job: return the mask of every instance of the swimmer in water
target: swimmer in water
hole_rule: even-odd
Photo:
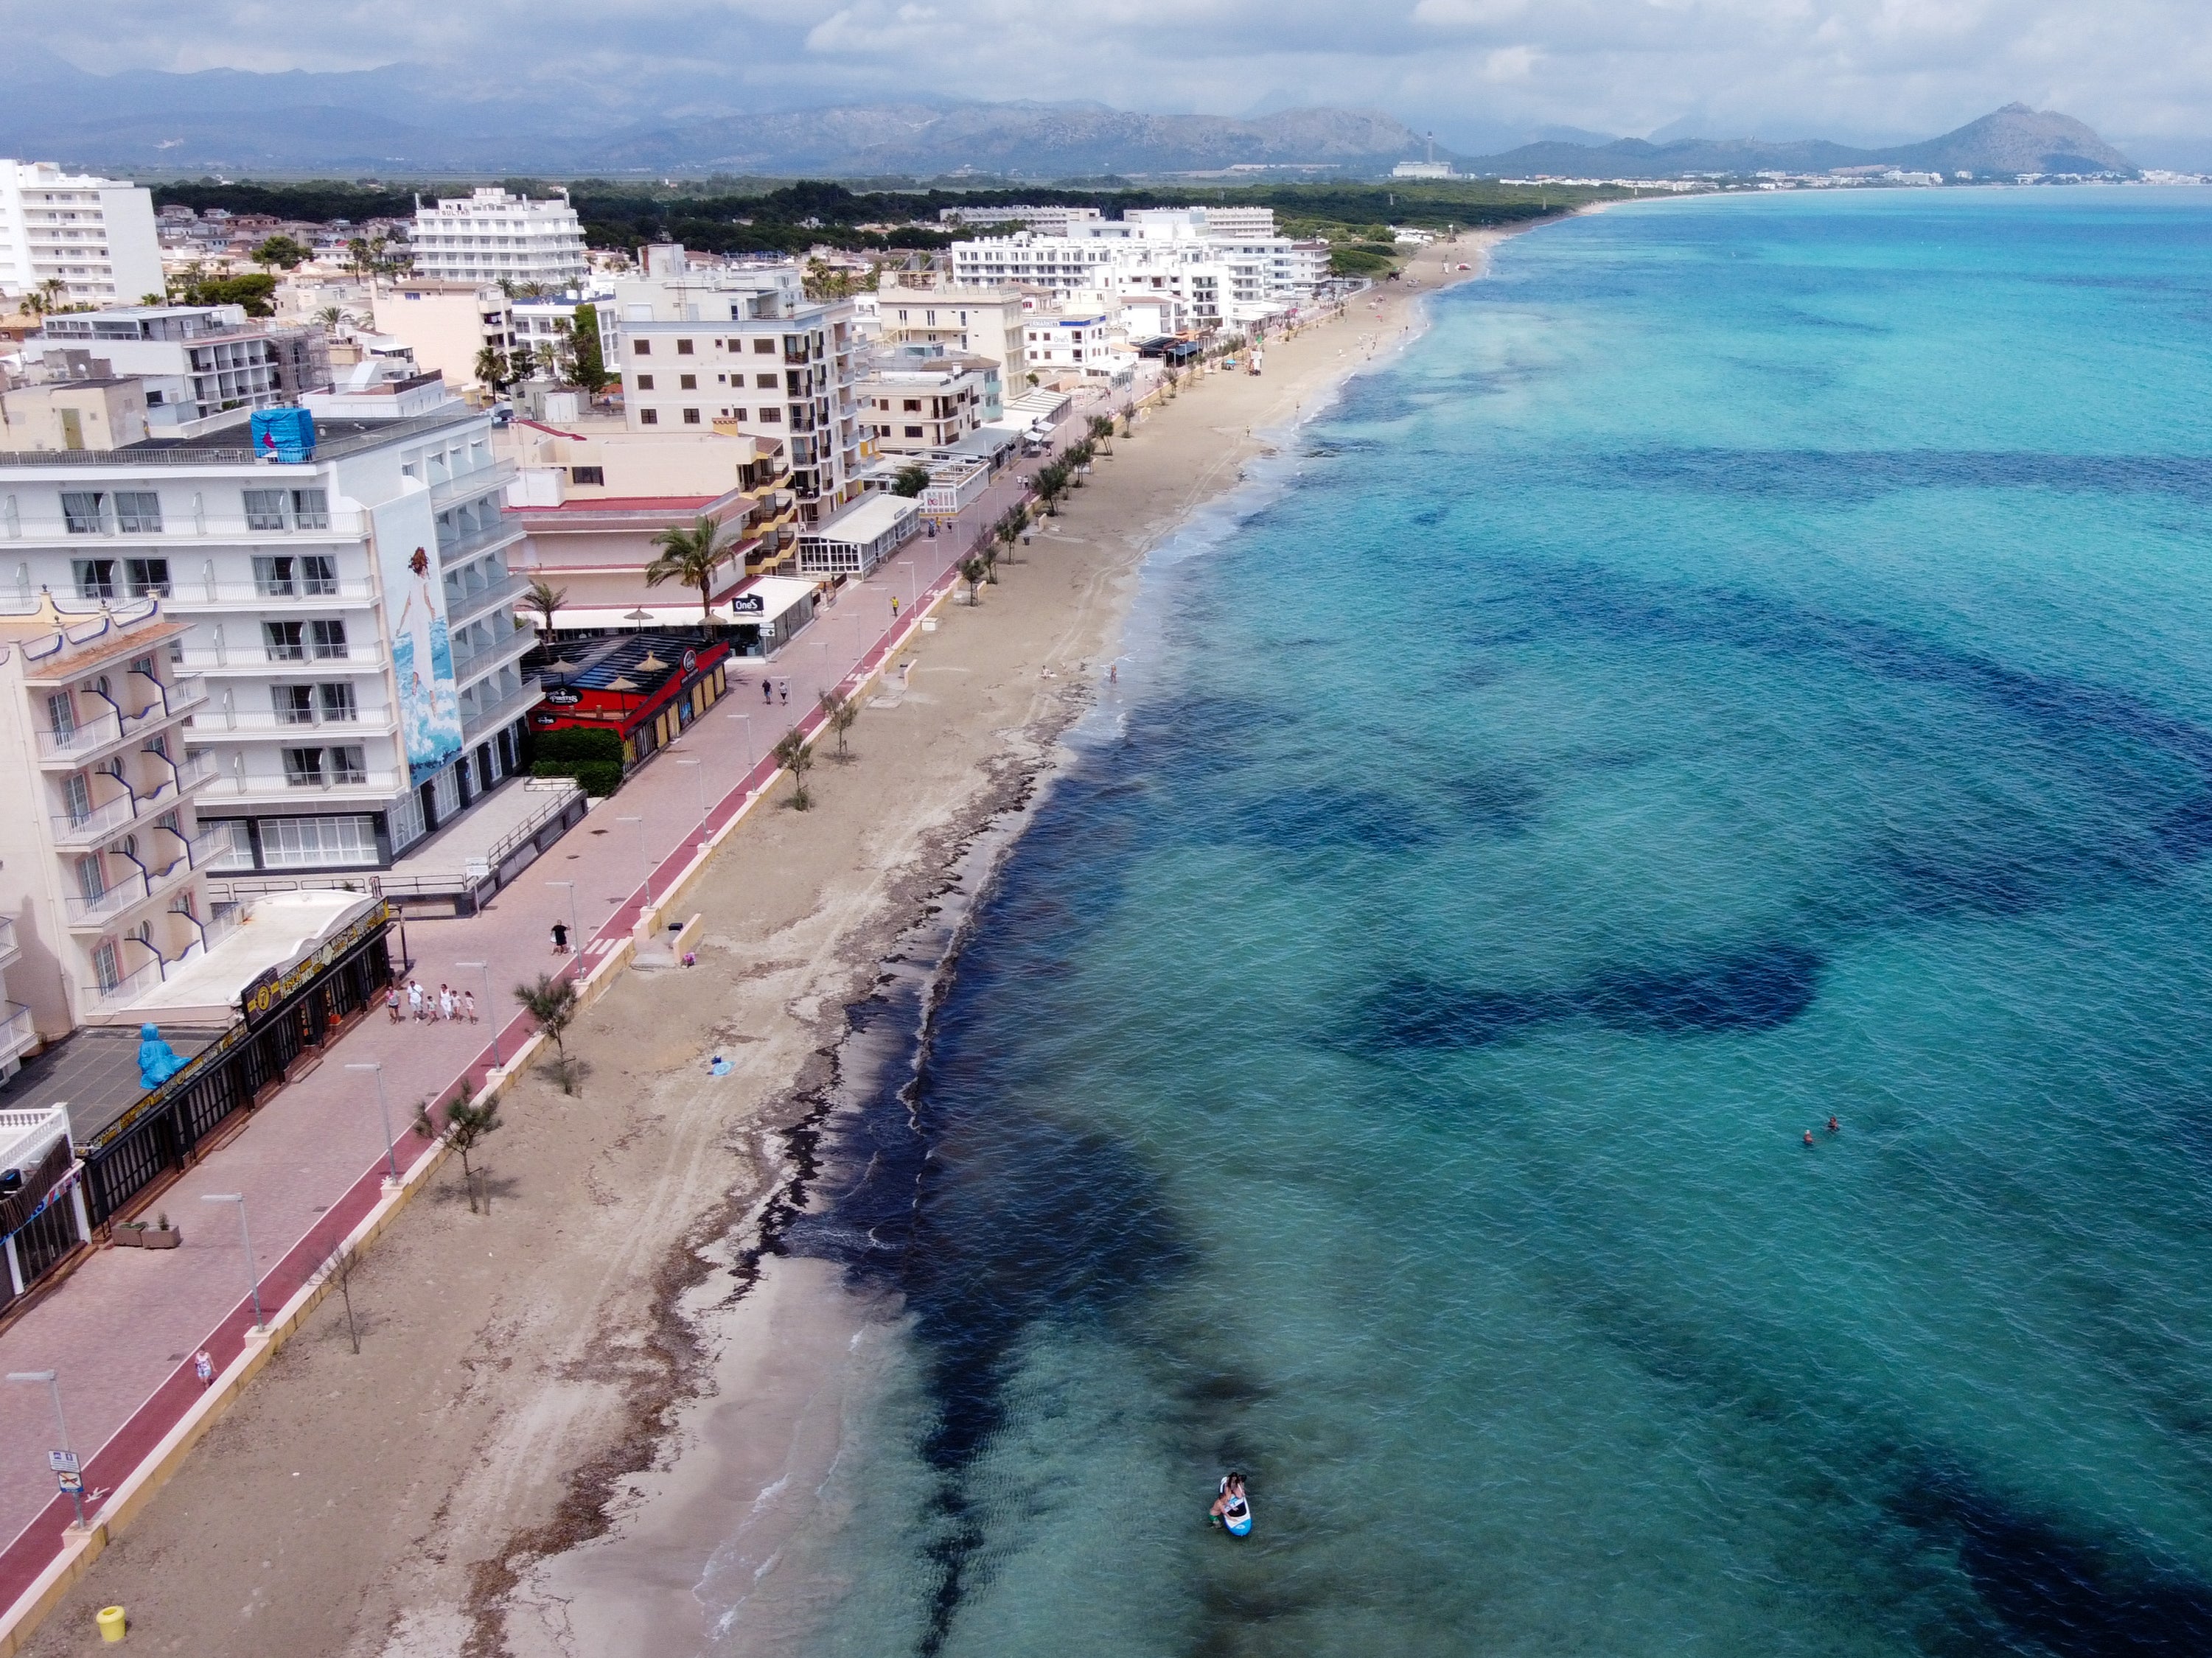
[[[1811,1130],[1805,1130],[1803,1135],[1803,1144],[1808,1147],[1812,1146],[1814,1143],[1813,1133]]]
[[[1827,1130],[1832,1135],[1839,1133],[1839,1125],[1837,1118],[1832,1114],[1827,1122]]]

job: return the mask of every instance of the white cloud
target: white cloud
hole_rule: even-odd
[[[1379,107],[1441,132],[1553,123],[1643,133],[1688,118],[1713,134],[1912,136],[1941,131],[2014,99],[2057,107],[2113,132],[2212,133],[2212,33],[2202,28],[2202,0],[1390,0],[1348,7],[1338,0],[346,0],[300,9],[263,0],[97,0],[70,9],[0,0],[12,36],[46,46],[86,68],[358,68],[399,61],[427,63],[495,84],[562,72],[642,98],[656,85],[679,85],[684,103],[746,107],[773,88],[783,102],[937,97],[1097,99],[1128,107],[1238,112],[1265,88],[1322,103]]]

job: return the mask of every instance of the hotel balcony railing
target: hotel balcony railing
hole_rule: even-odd
[[[23,1004],[9,1001],[0,1004],[0,1060],[11,1060],[21,1055],[37,1041],[37,1034],[31,1010]]]
[[[71,930],[100,930],[112,919],[149,896],[146,876],[134,872],[128,879],[93,896],[67,897],[64,906],[68,924]]]
[[[456,653],[453,662],[456,686],[461,685],[526,653],[537,643],[534,630],[523,626],[465,655]]]
[[[83,814],[52,814],[54,844],[66,847],[95,846],[115,837],[143,816],[161,809],[161,804],[152,798],[127,795],[100,804]],[[167,801],[174,802],[175,792],[163,788]]]
[[[374,708],[358,708],[349,715],[331,715],[318,710],[280,714],[270,710],[240,711],[234,708],[199,717],[193,729],[198,733],[220,732],[249,738],[258,737],[299,738],[315,731],[329,730],[338,735],[388,732],[392,723],[389,711]]]
[[[498,460],[431,483],[429,489],[433,508],[441,508],[453,502],[481,495],[501,491],[516,475],[516,464],[509,460]]]
[[[447,598],[448,628],[458,629],[483,613],[506,604],[509,608],[529,591],[532,582],[528,574],[511,574],[502,580]]]
[[[541,681],[533,677],[524,680],[519,689],[493,704],[478,706],[473,712],[464,712],[463,738],[465,745],[474,742],[484,733],[510,721],[542,698],[543,688]]]
[[[0,967],[3,967],[20,957],[21,948],[16,937],[15,924],[12,918],[0,917]]]
[[[286,673],[305,671],[349,674],[382,670],[386,655],[376,642],[349,641],[343,654],[318,654],[308,646],[298,656],[273,654],[259,640],[188,653],[184,665],[199,674],[222,677],[239,675],[269,677],[274,669]]]
[[[75,765],[104,747],[121,740],[126,735],[118,715],[111,713],[65,730],[47,730],[37,733],[39,755],[42,762]]]
[[[501,521],[489,528],[477,531],[467,536],[450,540],[441,537],[437,551],[441,564],[468,559],[487,549],[521,538],[526,529],[525,523],[518,518]]]
[[[373,768],[360,773],[276,775],[264,774],[218,776],[207,786],[209,795],[226,799],[238,797],[279,797],[313,791],[368,799],[391,795],[408,786],[405,774]]]

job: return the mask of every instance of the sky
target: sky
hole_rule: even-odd
[[[355,70],[411,61],[486,80],[587,80],[641,118],[672,113],[907,98],[1095,100],[1127,108],[1235,115],[1304,104],[1382,109],[1458,147],[1551,126],[1642,137],[1825,137],[1879,143],[1932,136],[2014,100],[2070,113],[2118,140],[2154,135],[2212,137],[2212,43],[2205,0],[324,0],[305,6],[261,0],[87,0],[72,7],[0,0],[8,37],[39,43],[86,70]]]

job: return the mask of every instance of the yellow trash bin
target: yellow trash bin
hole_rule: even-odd
[[[127,1621],[125,1608],[120,1606],[111,1606],[98,1611],[96,1621],[104,1642],[110,1643],[121,1643],[125,1637]]]

